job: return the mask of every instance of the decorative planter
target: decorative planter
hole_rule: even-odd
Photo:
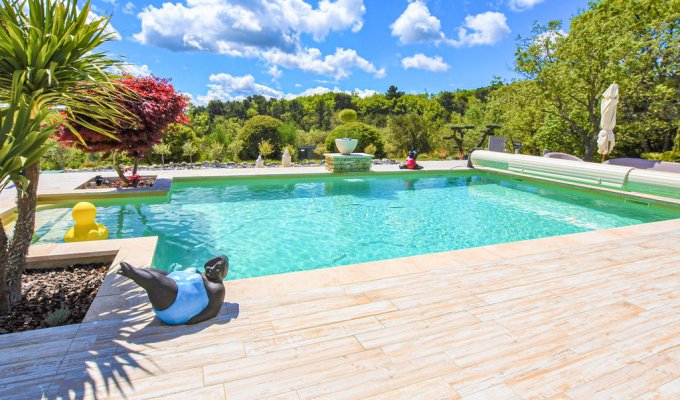
[[[352,153],[357,146],[358,140],[349,138],[339,138],[335,139],[335,143],[340,153],[344,155],[348,155]]]

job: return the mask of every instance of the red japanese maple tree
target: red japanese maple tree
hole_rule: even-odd
[[[81,125],[71,124],[81,137],[82,141],[67,127],[63,126],[59,128],[55,139],[65,144],[78,147],[87,152],[107,152],[111,153],[115,169],[123,181],[127,184],[131,183],[114,159],[117,152],[126,154],[135,160],[132,175],[136,177],[139,158],[144,157],[151,148],[160,142],[169,124],[174,122],[183,123],[189,122],[184,112],[188,104],[186,98],[175,90],[169,80],[153,76],[146,77],[126,77],[118,79],[121,86],[133,94],[129,96],[121,96],[121,102],[135,118],[131,121],[123,122],[119,127],[109,128],[109,133],[116,138],[105,136]]]

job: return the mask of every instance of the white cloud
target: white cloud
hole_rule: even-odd
[[[457,46],[492,45],[499,41],[511,31],[507,24],[507,18],[503,13],[489,11],[472,16],[466,16],[464,27],[459,28],[458,36],[458,40],[453,40],[451,44]]]
[[[364,90],[357,88],[356,87],[352,93],[352,94],[362,98],[370,97],[379,93],[379,92],[376,91],[371,89],[364,89]]]
[[[393,36],[398,37],[401,44],[407,44],[429,42],[438,42],[446,38],[441,31],[441,24],[439,19],[431,15],[429,10],[425,3],[419,0],[410,3],[405,10],[390,27]]]
[[[443,43],[456,47],[495,44],[510,32],[505,15],[498,12],[486,12],[475,15],[468,15],[465,19],[464,25],[458,30],[458,39],[449,38],[442,32],[440,20],[431,14],[426,4],[421,0],[415,0],[409,4],[405,10],[390,27],[393,36],[398,37],[399,44],[432,43],[436,45]],[[528,2],[537,0],[517,0]]]
[[[250,74],[242,76],[235,76],[225,73],[211,75],[209,79],[212,84],[208,84],[208,93],[191,98],[194,103],[200,105],[205,105],[212,100],[220,100],[224,101],[235,100],[241,100],[252,95],[261,95],[267,98],[288,99],[292,99],[303,96],[309,96],[317,94],[322,94],[330,92],[352,94],[361,97],[369,97],[379,92],[369,89],[362,90],[357,88],[353,92],[342,90],[337,87],[331,89],[321,86],[310,88],[296,94],[288,93],[288,94],[261,84],[256,83],[255,78]]]
[[[239,100],[251,95],[261,95],[270,98],[280,98],[284,96],[284,93],[261,84],[256,83],[254,77],[250,74],[242,76],[233,76],[226,73],[212,74],[209,79],[212,83],[208,85],[209,90],[207,94],[196,98],[198,104],[206,104],[211,100]]]
[[[123,10],[124,13],[130,15],[134,14],[136,8],[135,4],[131,2],[127,2],[124,7]]]
[[[115,8],[117,7],[118,3],[118,1],[116,0],[102,0],[102,2],[110,4]]]
[[[268,74],[272,76],[272,81],[274,81],[280,78],[283,74],[283,73],[275,64],[268,69]]]
[[[118,73],[131,75],[137,77],[145,77],[151,75],[152,73],[148,65],[144,64],[143,65],[129,64],[125,64],[119,69]]]
[[[509,0],[509,7],[514,11],[522,11],[527,10],[532,8],[536,5],[544,1],[542,0]]]
[[[421,69],[430,71],[435,72],[444,72],[449,69],[449,65],[443,60],[441,56],[429,57],[421,53],[415,55],[410,57],[406,57],[401,60],[403,68],[406,69],[412,68],[417,69]]]
[[[337,80],[345,79],[351,75],[351,70],[356,68],[368,73],[372,74],[377,78],[381,78],[385,76],[385,68],[378,69],[372,63],[358,55],[354,49],[347,49],[337,48],[334,54],[323,56],[320,50],[313,48],[306,48],[296,53],[289,53],[276,49],[267,50],[261,54],[262,58],[272,65],[278,65],[288,69],[296,68],[306,72],[312,72],[317,74],[330,76]]]
[[[321,41],[332,31],[350,30],[356,32],[363,28],[364,0],[320,0],[316,8],[302,0],[245,1],[241,0],[187,0],[186,5],[182,3],[163,3],[160,7],[148,6],[139,14],[142,30],[133,36],[139,43],[159,46],[175,51],[205,51],[237,57],[262,58],[271,66],[300,69],[304,71],[332,76],[337,79],[349,77],[351,69],[357,68],[380,77],[384,75],[384,70],[376,68],[373,64],[356,54],[354,50],[337,49],[335,54],[323,56],[318,49],[303,46],[300,36],[307,34],[317,41]]]

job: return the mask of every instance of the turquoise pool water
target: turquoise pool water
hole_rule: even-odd
[[[231,260],[229,280],[348,264],[609,228],[676,218],[680,218],[680,209],[642,204],[566,188],[528,183],[488,174],[473,174],[468,172],[376,177],[331,177],[175,182],[168,198],[143,198],[96,201],[99,222],[109,227],[111,238],[160,236],[153,266],[164,269],[179,269],[201,265],[215,254],[226,254]],[[62,204],[37,212],[39,242],[60,242],[71,223],[70,204]]]

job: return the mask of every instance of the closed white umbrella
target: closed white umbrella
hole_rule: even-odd
[[[601,130],[599,133],[597,142],[598,144],[598,151],[602,156],[602,161],[604,161],[605,156],[611,153],[615,145],[615,137],[613,131],[616,124],[616,109],[618,102],[618,97],[619,89],[617,84],[613,82],[602,95],[601,112],[601,120],[600,124]]]

